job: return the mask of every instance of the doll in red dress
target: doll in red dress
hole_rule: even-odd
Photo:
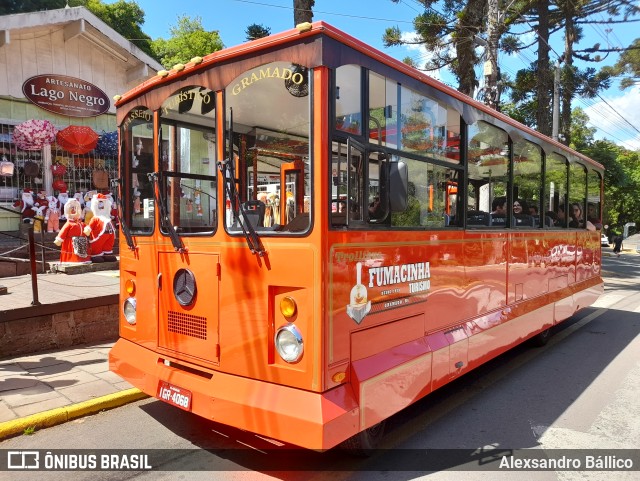
[[[64,210],[67,220],[55,238],[54,243],[61,248],[60,263],[90,263],[91,259],[89,253],[89,244],[88,239],[84,233],[84,224],[81,219],[81,210],[80,203],[75,199],[70,199],[65,203]]]
[[[112,203],[107,195],[100,193],[93,196],[91,200],[91,209],[93,216],[88,225],[84,228],[84,232],[90,239],[91,260],[96,263],[103,262],[113,262],[118,259],[113,253],[113,248],[115,241],[115,229],[111,219],[111,211]]]

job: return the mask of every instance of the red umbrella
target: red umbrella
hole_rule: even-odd
[[[23,122],[15,126],[12,136],[13,141],[16,146],[23,150],[40,150],[44,145],[52,143],[56,137],[56,130],[53,124],[46,120],[31,119]]]
[[[58,132],[56,136],[56,140],[59,146],[69,152],[77,154],[84,154],[94,150],[97,144],[99,137],[95,131],[89,127],[81,126],[70,126]]]

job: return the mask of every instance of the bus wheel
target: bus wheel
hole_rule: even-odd
[[[373,452],[379,445],[384,435],[385,427],[385,420],[353,436],[342,443],[341,447],[346,450],[350,451],[351,454],[358,456],[371,456]]]
[[[548,328],[531,338],[531,344],[536,347],[541,347],[547,344],[551,336],[551,328]]]

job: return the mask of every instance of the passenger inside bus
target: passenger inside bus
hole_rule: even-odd
[[[380,201],[380,197],[376,195],[373,199],[369,206],[369,217],[372,219],[380,219],[384,213]]]
[[[498,196],[493,199],[492,205],[491,220],[491,225],[502,226],[506,226],[506,200],[507,200],[505,196]]]
[[[597,209],[595,205],[591,203],[589,203],[587,207],[587,221],[591,222],[595,227],[595,228],[599,230],[602,229],[602,224],[597,213]]]
[[[557,211],[554,225],[558,227],[566,227],[566,217],[564,205],[559,205]]]
[[[572,203],[571,206],[570,213],[571,219],[569,223],[569,227],[576,228],[580,227],[584,227],[584,222],[582,208],[579,203]]]
[[[525,202],[521,199],[514,199],[513,209],[514,225],[519,226],[533,227],[535,226],[533,217],[525,212],[528,212],[528,208]]]

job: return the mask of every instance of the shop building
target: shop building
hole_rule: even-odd
[[[0,207],[18,210],[14,205],[25,189],[55,197],[65,190],[69,198],[75,195],[86,197],[88,192],[111,190],[111,180],[117,178],[117,147],[116,118],[113,97],[123,93],[156,74],[162,68],[160,64],[83,7],[75,7],[46,11],[0,16]],[[20,218],[0,208],[0,231],[19,230]]]

